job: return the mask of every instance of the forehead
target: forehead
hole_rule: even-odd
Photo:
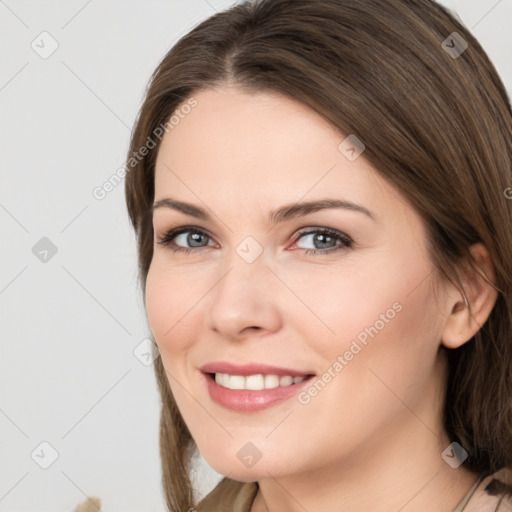
[[[190,171],[208,159],[210,169],[221,161],[224,171],[231,171],[235,167],[241,171],[256,168],[261,172],[268,168],[285,170],[292,164],[312,161],[316,164],[337,159],[339,155],[337,147],[342,136],[333,126],[308,107],[283,95],[267,92],[249,94],[232,87],[202,90],[193,96],[198,104],[174,126],[164,138],[160,151],[176,163],[186,160]]]
[[[339,149],[339,145],[347,136],[308,106],[278,93],[270,92],[247,93],[233,87],[202,90],[193,95],[198,104],[164,135],[158,154],[155,175],[155,199],[168,193],[186,200],[208,199],[217,203],[244,206],[250,211],[250,205],[266,203],[275,206],[285,202],[336,196],[365,204],[384,215],[394,208],[407,207],[396,190],[380,176],[363,155],[350,162]]]

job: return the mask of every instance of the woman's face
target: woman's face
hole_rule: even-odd
[[[176,402],[200,452],[215,470],[236,479],[249,481],[329,466],[350,460],[353,466],[394,438],[409,446],[431,437],[438,425],[445,364],[438,353],[445,317],[443,295],[433,293],[433,267],[427,256],[424,225],[402,196],[359,154],[361,148],[308,107],[275,93],[248,94],[227,86],[196,93],[197,105],[164,136],[156,163],[155,178],[154,253],[147,278],[146,303],[149,320]],[[157,243],[177,227],[184,230],[168,237],[168,245]]]

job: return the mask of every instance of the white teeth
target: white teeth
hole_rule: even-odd
[[[305,376],[296,377],[288,376],[266,375],[258,374],[246,376],[233,375],[221,373],[215,373],[215,382],[223,387],[235,390],[247,389],[248,390],[255,390],[272,389],[281,386],[287,386],[301,382],[305,379]]]
[[[264,378],[263,375],[259,374],[257,375],[252,375],[245,377],[245,388],[249,390],[261,390],[265,388]]]
[[[280,383],[279,381],[279,377],[276,375],[266,375],[265,378],[265,387],[266,389],[270,389],[278,387]]]
[[[279,384],[280,386],[284,386],[291,385],[293,382],[293,377],[289,376],[281,376],[279,380]]]
[[[246,389],[245,383],[245,379],[246,380],[244,376],[233,375],[229,375],[228,378],[228,383],[226,387],[228,387],[231,389],[239,390],[242,389]]]

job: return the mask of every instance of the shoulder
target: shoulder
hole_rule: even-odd
[[[465,511],[466,512],[508,512],[512,511],[512,474],[511,470],[507,468],[503,468],[497,472],[488,476],[481,481],[474,493]]]
[[[204,497],[197,506],[197,512],[249,512],[258,490],[258,486],[257,482],[241,482],[224,477],[209,494]]]
[[[509,468],[504,468],[490,476],[491,478],[485,489],[486,494],[493,497],[497,500],[496,507],[496,512],[508,511],[512,511],[512,470]]]

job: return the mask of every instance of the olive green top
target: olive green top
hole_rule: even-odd
[[[240,482],[224,477],[210,493],[203,498],[197,507],[197,512],[250,512],[258,490],[258,482]],[[512,512],[512,496],[500,493],[502,483],[496,473],[491,475],[481,474],[452,512]]]
[[[197,512],[250,512],[254,500],[258,491],[258,486],[257,482],[240,482],[224,477],[217,485],[198,505]]]

